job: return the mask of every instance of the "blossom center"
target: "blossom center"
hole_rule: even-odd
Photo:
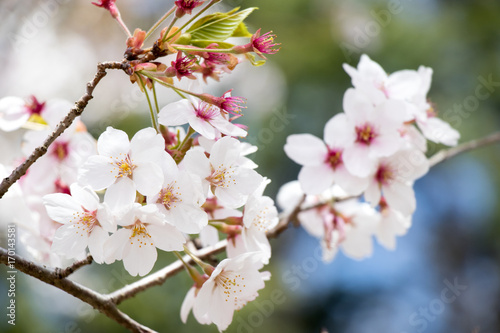
[[[197,117],[207,121],[212,120],[220,114],[220,112],[218,108],[210,104],[203,102],[199,104],[198,108],[195,109],[196,115]]]
[[[370,145],[374,139],[378,136],[374,129],[372,125],[368,124],[363,125],[365,126],[357,126],[355,127],[356,135],[356,142],[367,145]]]
[[[244,283],[244,278],[240,274],[236,274],[233,272],[222,271],[215,279],[215,283],[222,288],[224,294],[225,302],[234,302],[235,309],[240,309],[246,302],[242,296],[244,289],[246,286]]]
[[[213,186],[220,187],[224,187],[226,188],[230,186],[231,182],[235,185],[235,181],[233,178],[231,174],[235,172],[233,171],[231,165],[229,168],[225,167],[224,167],[222,163],[221,166],[215,170],[213,170],[211,175],[206,178]]]
[[[387,185],[388,183],[394,179],[394,172],[391,168],[386,165],[380,165],[375,176],[376,179],[379,184]]]
[[[76,220],[74,224],[77,229],[76,234],[80,234],[80,236],[88,236],[93,230],[95,226],[100,226],[96,216],[97,211],[89,212],[91,211],[85,211],[83,212],[76,212],[74,215]]]
[[[53,148],[52,154],[60,161],[63,161],[68,155],[69,151],[67,142],[54,142],[52,146]]]
[[[328,163],[334,171],[340,164],[344,163],[343,162],[342,157],[342,150],[330,149],[329,148],[328,154],[326,159],[326,163]]]
[[[157,203],[161,204],[168,210],[169,210],[176,207],[175,203],[183,200],[179,198],[180,192],[176,192],[176,189],[174,188],[175,182],[167,187],[162,189],[160,192],[159,199],[158,197]],[[177,187],[177,190],[179,190],[179,187]]]
[[[151,241],[151,235],[149,234],[147,229],[144,223],[143,223],[139,220],[137,220],[133,226],[132,229],[132,233],[129,239],[131,243],[129,244],[133,245],[134,241],[139,243],[139,247],[145,246],[148,244],[145,242],[151,242],[150,245],[154,245]]]
[[[131,177],[133,173],[133,171],[136,167],[133,163],[130,157],[127,155],[125,158],[120,160],[114,163],[118,166],[118,173],[117,178],[127,177]]]

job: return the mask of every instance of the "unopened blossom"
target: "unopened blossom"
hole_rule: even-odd
[[[262,176],[250,168],[240,165],[239,161],[241,156],[240,145],[239,141],[230,137],[223,137],[214,144],[210,152],[209,159],[201,149],[193,149],[187,152],[182,164],[186,170],[200,177],[206,194],[210,188],[221,204],[229,208],[237,208],[244,205],[249,195],[256,190],[263,180]]]
[[[398,131],[409,117],[402,102],[391,100],[386,101],[376,106],[361,92],[351,88],[346,91],[343,102],[345,114],[344,126],[338,126],[337,136],[342,137],[345,142],[350,142],[345,148],[342,155],[343,161],[348,171],[359,177],[365,177],[375,170],[378,159],[381,157],[392,155],[404,145],[404,140]]]
[[[349,139],[349,135],[343,135],[349,125],[345,115],[341,113],[330,119],[325,126],[324,133],[324,141],[310,134],[298,134],[289,136],[284,149],[288,157],[297,163],[303,165],[298,177],[300,183],[303,190],[306,194],[319,194],[336,183],[346,191],[353,195],[360,194],[368,185],[367,179],[355,176],[346,168],[343,158],[344,150],[352,143]]]
[[[106,207],[100,204],[98,195],[88,187],[82,187],[76,183],[71,185],[71,195],[59,193],[44,195],[44,204],[51,219],[64,225],[57,229],[53,238],[52,249],[56,254],[62,255],[68,258],[76,258],[82,255],[87,247],[94,260],[99,263],[104,262],[104,244],[109,236],[108,232],[113,232],[116,228],[115,223],[108,211]]]
[[[252,52],[254,52],[262,58],[267,59],[263,54],[274,54],[278,52],[280,48],[275,48],[282,44],[278,43],[275,43],[274,40],[277,36],[271,33],[273,32],[267,32],[261,36],[260,33],[261,29],[258,29],[256,33],[251,37],[251,41],[247,44],[239,46],[236,46],[232,49],[238,54]]]
[[[205,0],[177,0],[174,3],[177,7],[176,13],[176,17],[179,18],[185,15],[186,14],[191,14],[193,9],[203,4]]]
[[[99,0],[99,2],[92,2],[92,4],[97,5],[95,6],[103,8],[109,11],[113,18],[116,18],[120,16],[119,10],[118,9],[115,4],[116,0]]]
[[[220,331],[224,330],[229,326],[232,321],[234,311],[240,310],[246,303],[254,300],[258,295],[258,290],[265,288],[264,280],[268,280],[269,274],[266,272],[258,272],[262,267],[260,253],[246,253],[230,259],[226,259],[220,262],[210,276],[208,280],[204,283],[195,299],[193,310],[195,318],[203,318],[203,324],[208,321],[215,324]]]
[[[149,273],[153,267],[157,259],[157,252],[156,248],[166,251],[181,251],[185,242],[185,238],[181,232],[174,226],[165,222],[164,218],[155,205],[148,205],[142,206],[137,203],[131,205],[129,211],[122,215],[117,221],[122,228],[113,233],[105,244],[105,259],[106,263],[111,263],[117,260],[123,260],[125,269],[133,276],[139,275],[143,276]]]
[[[393,209],[400,212],[405,216],[411,215],[414,211],[416,207],[416,201],[412,183],[429,171],[429,163],[426,157],[420,150],[414,149],[409,149],[400,151],[389,157],[381,158],[375,172],[371,177],[370,183],[364,195],[366,200],[374,206],[378,205],[383,195],[388,206]]]
[[[170,223],[177,227],[180,231],[191,234],[198,234],[208,223],[208,218],[207,214],[201,207],[206,199],[202,189],[201,180],[196,176],[188,174],[187,172],[179,171],[177,165],[171,156],[167,155],[162,166],[164,177],[164,181],[161,190],[156,194],[147,197],[147,203],[156,205],[160,211]]]
[[[238,136],[243,137],[247,135],[246,131],[232,123],[223,115],[217,106],[193,98],[189,100],[185,99],[169,104],[161,109],[158,118],[159,123],[166,126],[178,126],[188,123],[196,132],[209,139],[213,139],[221,133],[231,136]]]
[[[127,134],[123,131],[108,127],[106,131],[100,136],[97,143],[98,155],[90,156],[80,170],[79,181],[84,184],[88,184],[95,190],[107,189],[105,199],[112,206],[118,206],[125,202],[134,201],[137,191],[144,195],[154,195],[160,191],[164,178],[160,164],[167,153],[164,150],[164,139],[152,128],[140,129],[129,142]]]

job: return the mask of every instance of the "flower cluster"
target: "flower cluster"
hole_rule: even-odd
[[[21,240],[29,249],[36,261],[52,266],[65,266],[68,262],[81,259],[90,254],[95,262],[106,265],[120,260],[129,274],[143,276],[151,272],[157,260],[158,250],[172,252],[181,259],[194,282],[182,307],[181,316],[184,322],[190,310],[201,324],[215,323],[220,331],[226,329],[231,322],[233,313],[255,298],[270,274],[260,271],[272,255],[266,233],[278,224],[278,214],[273,200],[263,194],[268,181],[256,171],[257,165],[246,156],[257,148],[239,140],[247,134],[244,126],[233,122],[242,116],[245,98],[233,96],[231,89],[219,97],[201,92],[199,87],[209,77],[219,81],[223,72],[229,73],[246,58],[256,65],[252,52],[263,58],[278,51],[270,33],[260,36],[260,29],[252,36],[242,21],[255,9],[210,14],[195,21],[184,32],[173,24],[183,15],[193,15],[197,7],[207,5],[200,13],[218,1],[175,1],[174,8],[148,32],[138,29],[131,35],[121,18],[115,1],[102,1],[93,4],[109,11],[128,35],[123,68],[133,83],[138,83],[150,102],[148,90],[156,94],[155,84],[171,88],[183,98],[155,110],[149,102],[152,126],[138,131],[131,138],[123,131],[109,126],[95,141],[79,118],[48,147],[47,151],[0,203],[4,205],[21,204],[16,221],[23,221],[24,235]],[[73,106],[65,101],[40,102],[34,97],[27,103],[18,97],[6,97],[0,100],[0,129],[7,132],[22,132],[22,156],[2,161],[0,171],[5,174],[10,164],[26,158],[43,143]],[[193,253],[194,246],[213,246],[220,237],[228,238],[227,258],[214,267],[204,262]],[[170,26],[162,30],[152,47],[145,47],[146,40],[169,14],[173,16]],[[247,45],[235,46],[225,41],[229,37],[251,37]],[[203,270],[202,274],[178,253],[183,250]],[[187,89],[179,82],[185,78],[196,82]],[[157,60],[166,57],[163,63]]]
[[[357,68],[345,64],[344,69],[350,76],[354,87],[347,90],[343,100],[343,113],[337,114],[326,123],[322,140],[310,134],[290,135],[284,148],[289,158],[302,166],[297,183],[292,183],[281,189],[282,208],[289,208],[289,202],[296,202],[303,193],[307,195],[299,219],[308,232],[321,239],[324,250],[324,260],[331,260],[339,247],[349,256],[360,259],[371,254],[372,248],[371,236],[375,235],[381,244],[390,249],[395,248],[395,236],[404,234],[411,224],[411,217],[416,207],[413,182],[428,172],[429,162],[425,155],[428,140],[451,146],[457,144],[459,133],[437,117],[436,111],[427,96],[431,83],[432,69],[421,66],[418,70],[402,70],[389,75],[376,63],[363,54]],[[352,198],[363,196],[364,203]]]

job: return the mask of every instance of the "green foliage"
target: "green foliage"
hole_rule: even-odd
[[[241,11],[236,8],[226,13],[220,13],[220,12],[208,15],[201,18],[192,25],[187,31],[192,36],[193,42],[203,40],[208,40],[221,42],[231,37],[250,37],[251,35],[243,22],[257,7],[252,7]]]

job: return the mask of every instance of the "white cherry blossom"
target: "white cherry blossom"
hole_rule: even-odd
[[[201,149],[193,149],[188,151],[182,163],[183,167],[188,171],[200,177],[205,193],[211,188],[213,193],[217,198],[219,202],[228,208],[238,208],[245,204],[248,197],[259,185],[262,181],[262,176],[253,170],[240,164],[241,153],[239,149],[240,145],[239,141],[230,137],[223,137],[214,144],[211,150],[209,159]]]
[[[80,170],[79,181],[83,184],[89,184],[95,191],[107,188],[105,200],[114,209],[134,200],[136,196],[136,190],[144,195],[155,195],[161,190],[164,178],[160,164],[167,154],[164,150],[165,143],[161,135],[157,134],[153,128],[145,128],[136,133],[130,142],[125,132],[108,127],[106,131],[100,136],[97,143],[98,155],[90,156]]]
[[[213,139],[221,135],[220,133],[231,136],[245,137],[247,135],[246,131],[230,122],[225,115],[221,113],[221,109],[214,105],[192,98],[188,99],[184,99],[167,105],[161,109],[158,118],[160,124],[167,126],[176,126],[183,125],[187,123],[197,132],[208,139]]]
[[[325,126],[324,133],[324,141],[310,134],[303,134],[291,135],[287,138],[287,142],[284,149],[289,158],[299,164],[303,165],[298,177],[299,181],[304,192],[308,194],[318,194],[330,187],[335,183],[351,194],[353,195],[360,194],[368,185],[367,180],[353,175],[352,173],[348,171],[343,161],[343,157],[344,149],[352,143],[349,135],[342,135],[346,130],[348,123],[345,114],[341,113],[330,119]]]
[[[68,258],[76,258],[80,257],[87,247],[96,262],[102,263],[104,259],[104,244],[109,236],[108,232],[113,232],[116,228],[115,222],[112,219],[106,207],[100,204],[98,195],[88,187],[82,187],[76,183],[71,185],[71,195],[61,193],[49,194],[44,197],[44,204],[51,219],[64,225],[58,228],[53,238],[52,249],[56,254],[62,255]]]
[[[129,211],[118,220],[118,224],[123,227],[112,234],[105,244],[105,259],[106,263],[111,263],[117,260],[123,260],[125,269],[133,276],[139,275],[143,276],[149,273],[153,267],[157,259],[157,252],[156,248],[166,251],[181,251],[185,242],[185,237],[177,228],[170,224],[166,223],[162,215],[158,210],[157,205],[148,205],[142,206],[136,203],[130,207]]]
[[[230,324],[235,310],[240,310],[246,303],[255,299],[258,295],[258,291],[265,286],[264,281],[268,276],[268,272],[258,272],[262,268],[261,257],[262,253],[246,253],[230,259],[226,259],[220,262],[207,280],[203,285],[196,296],[193,308],[193,312],[196,318],[204,318],[215,324],[220,331],[225,330]]]
[[[416,201],[414,191],[412,186],[414,181],[424,175],[429,170],[429,163],[426,157],[420,150],[414,149],[410,149],[400,151],[389,157],[380,159],[378,166],[375,172],[371,177],[369,186],[365,192],[365,199],[374,206],[378,205],[383,195],[389,207],[400,212],[405,216],[411,215],[414,211],[416,207]]]

